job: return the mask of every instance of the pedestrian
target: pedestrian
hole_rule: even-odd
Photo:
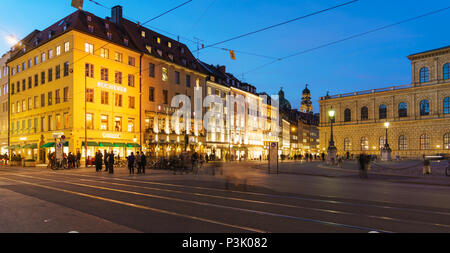
[[[141,156],[139,152],[139,150],[136,154],[135,166],[137,167],[137,174],[140,174],[142,172],[141,161]]]
[[[141,154],[140,160],[141,158],[141,170],[144,175],[145,175],[145,170],[147,163],[147,158],[145,154],[144,153],[143,151]]]
[[[368,161],[368,159],[364,152],[361,154],[360,154],[358,162],[359,162],[359,164],[360,178],[365,179],[367,179],[368,178],[366,168]]]
[[[325,154],[323,152],[321,153],[322,161],[325,161]]]
[[[109,174],[113,174],[114,172],[114,154],[112,150],[108,156],[108,161],[109,169],[108,167]]]
[[[100,172],[102,169],[102,155],[100,151],[97,151],[96,155],[95,156],[95,160],[96,172]]]
[[[81,155],[80,151],[77,151],[76,160],[76,167],[79,168],[80,168]]]
[[[127,157],[128,165],[129,172],[130,174],[134,174],[134,169],[135,157],[133,152],[131,152],[131,154]]]
[[[108,163],[108,155],[109,155],[106,150],[105,148],[104,153],[103,160],[105,167],[105,171],[108,171],[108,166],[109,168]]]
[[[425,158],[424,156],[423,167],[423,175],[430,174],[431,174],[430,160]]]

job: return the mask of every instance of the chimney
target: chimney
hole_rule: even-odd
[[[219,71],[223,73],[226,73],[226,67],[224,66],[218,66]]]
[[[112,9],[111,16],[112,22],[118,25],[120,25],[121,21],[122,21],[123,7],[119,5],[112,7]]]

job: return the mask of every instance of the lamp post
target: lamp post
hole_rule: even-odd
[[[328,153],[327,162],[332,165],[334,165],[336,161],[337,157],[337,149],[335,146],[333,136],[333,123],[335,116],[335,112],[333,108],[331,108],[331,109],[328,113],[331,125],[331,133],[328,150],[327,149]]]
[[[389,122],[385,122],[384,125],[386,130],[386,134],[384,147],[381,148],[381,160],[384,161],[390,161],[392,160],[391,153],[392,151],[389,146],[388,141],[388,129],[390,125],[390,123]]]

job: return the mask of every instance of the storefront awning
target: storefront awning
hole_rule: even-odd
[[[102,147],[115,147],[112,143],[108,142],[99,142],[99,146]]]
[[[55,145],[55,143],[54,142],[50,142],[48,143],[47,143],[41,146],[41,148],[48,148],[56,146]]]
[[[7,147],[7,149],[19,149],[20,147],[20,145],[14,145]]]
[[[27,149],[36,149],[37,148],[37,144],[35,143],[31,144],[27,144],[22,147],[22,148]]]
[[[87,146],[91,147],[95,147],[99,146],[99,144],[95,142],[92,142],[88,141],[87,144]],[[85,147],[85,142],[82,142],[82,147]]]
[[[129,147],[124,143],[114,143],[114,147]]]
[[[139,144],[133,143],[128,143],[127,147],[128,146],[130,148],[136,148],[134,147],[139,148],[141,147]]]

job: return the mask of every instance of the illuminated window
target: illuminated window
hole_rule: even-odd
[[[135,132],[135,120],[132,118],[128,118],[128,132]]]
[[[141,31],[141,35],[144,39],[146,36],[146,32],[145,31]]]
[[[123,95],[119,94],[115,94],[115,106],[122,107],[123,101]]]
[[[88,53],[93,54],[94,52],[94,46],[92,44],[86,43],[85,44],[85,52]]]
[[[420,136],[420,149],[423,150],[430,149],[430,137],[426,134],[424,134]]]
[[[53,104],[52,101],[52,95],[53,93],[52,92],[48,92],[48,100],[47,98],[48,102],[48,106],[51,106]]]
[[[69,115],[68,113],[64,113],[64,129],[68,129],[69,127]]]
[[[429,81],[429,69],[426,67],[424,67],[420,69],[420,83],[424,83]]]
[[[123,62],[123,54],[121,53],[115,52],[115,61],[119,62]]]
[[[48,57],[49,59],[53,58],[53,49],[50,49],[48,52]]]
[[[344,141],[344,151],[351,151],[351,143],[349,138],[345,138]]]
[[[61,116],[60,114],[56,114],[56,130],[58,130],[62,129],[62,121]]]
[[[450,133],[446,133],[443,138],[444,148],[444,149],[449,150],[450,148]]]
[[[115,74],[115,83],[120,84],[122,84],[122,72],[116,71]]]
[[[131,96],[129,96],[128,99],[128,105],[130,106],[127,106],[131,109],[135,109],[135,97]]]
[[[122,130],[122,118],[120,117],[115,117],[114,120],[114,130],[118,132],[121,132]]]
[[[87,113],[86,116],[86,128],[89,129],[94,129],[93,120],[93,114],[89,113]]]
[[[86,91],[86,102],[92,102],[93,104],[94,100],[94,89],[87,88]]]
[[[42,53],[41,56],[41,62],[45,62],[46,58],[46,54],[44,53]]]
[[[162,68],[162,81],[168,81],[168,72],[167,68],[163,67]]]
[[[157,37],[157,43],[160,44],[161,42],[161,41],[160,37]]]
[[[56,56],[59,56],[61,53],[61,46],[57,46],[56,49]]]
[[[109,93],[105,91],[101,91],[101,104],[108,105],[109,103]]]
[[[48,131],[52,131],[53,129],[53,119],[51,115],[49,115],[48,118]]]
[[[101,115],[100,118],[100,129],[102,130],[106,130],[106,132],[109,128],[109,120],[108,115]]]
[[[109,70],[106,68],[101,68],[101,80],[105,81],[109,81]]]
[[[369,144],[368,139],[367,137],[363,137],[361,140],[361,149],[362,151],[366,151],[369,150]]]
[[[109,59],[109,49],[101,48],[100,55],[102,58]]]
[[[67,52],[70,50],[70,43],[69,42],[65,42],[64,47],[64,51]]]

